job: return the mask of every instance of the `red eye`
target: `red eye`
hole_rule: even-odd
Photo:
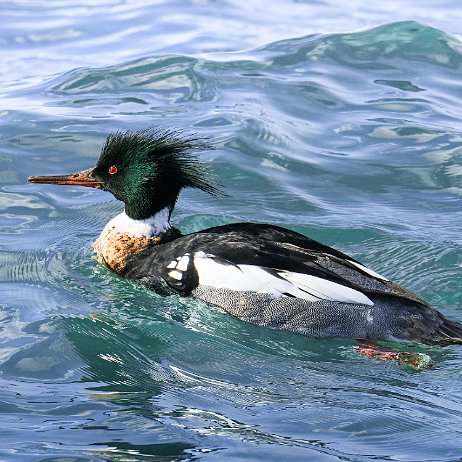
[[[116,174],[118,170],[116,166],[110,166],[108,171],[110,172],[108,173],[112,175]]]

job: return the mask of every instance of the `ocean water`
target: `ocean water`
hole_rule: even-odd
[[[184,191],[172,219],[185,233],[218,224],[250,220],[287,226],[337,248],[421,295],[447,316],[462,321],[462,25],[462,11],[457,1],[389,1],[380,6],[361,0],[342,5],[330,0],[222,1],[13,1],[0,3],[0,162],[0,460],[56,462],[111,461],[462,461],[462,347],[415,347],[433,358],[435,367],[421,371],[357,356],[352,339],[318,340],[249,325],[206,305],[177,297],[163,298],[117,277],[97,263],[90,247],[106,222],[123,208],[108,193],[80,188],[27,184],[28,175],[69,173],[87,168],[95,162],[106,136],[113,131],[157,126],[182,129],[208,138],[213,149],[201,154],[229,195],[219,201],[199,192]]]

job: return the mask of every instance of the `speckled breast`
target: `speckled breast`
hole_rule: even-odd
[[[179,230],[172,228],[166,232],[159,235],[152,236],[134,237],[119,231],[114,227],[106,227],[95,242],[93,247],[96,252],[99,261],[108,265],[115,272],[123,275],[128,263],[139,254],[146,251],[150,248],[172,240],[180,236]]]

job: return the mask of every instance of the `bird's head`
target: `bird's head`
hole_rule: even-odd
[[[203,140],[184,136],[180,133],[167,130],[159,131],[150,129],[136,132],[115,132],[108,137],[95,166],[82,172],[60,176],[32,176],[27,179],[33,183],[42,183],[86,186],[109,191],[118,199],[124,202],[126,215],[137,220],[147,219],[166,207],[172,211],[180,192],[184,188],[197,188],[213,195],[219,193],[204,165],[200,162],[194,153],[197,149],[204,148]]]

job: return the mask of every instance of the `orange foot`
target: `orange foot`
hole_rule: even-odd
[[[359,355],[368,357],[372,359],[385,361],[396,360],[398,364],[407,366],[417,370],[430,369],[434,364],[429,355],[423,353],[413,352],[405,352],[389,347],[383,346],[369,340],[357,339],[361,346],[356,346],[355,348]]]

